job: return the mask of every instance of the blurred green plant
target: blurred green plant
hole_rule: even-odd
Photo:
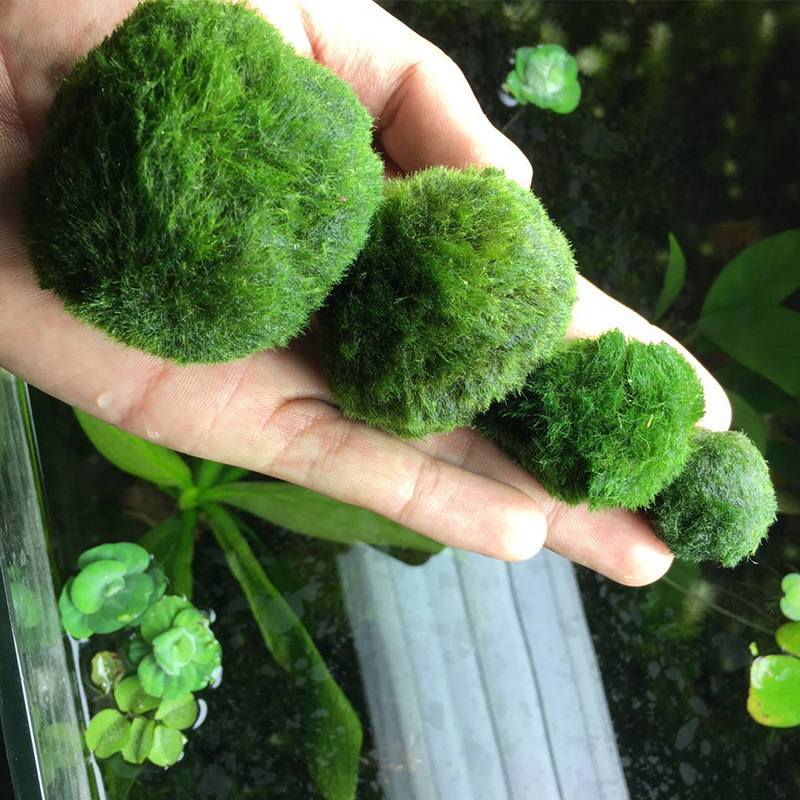
[[[191,601],[193,591],[192,564],[196,539],[202,530],[211,530],[246,598],[266,646],[281,667],[301,690],[305,757],[309,774],[324,800],[355,800],[363,733],[360,721],[347,698],[332,676],[306,628],[271,581],[245,537],[246,525],[235,512],[243,511],[278,526],[310,536],[347,545],[364,543],[375,547],[413,549],[426,558],[442,549],[441,545],[365,509],[341,503],[304,488],[273,480],[245,481],[246,470],[197,459],[193,470],[177,453],[124,432],[76,410],[77,420],[98,451],[119,468],[154,484],[175,501],[175,515],[146,533],[138,543],[152,553],[164,569],[172,594],[156,602],[141,616],[141,632],[131,641],[128,659],[138,666],[136,688],[138,700],[116,698],[116,709],[122,717],[106,714],[89,737],[105,752],[119,753],[129,762],[133,756],[156,763],[181,755],[184,738],[163,706],[205,685],[218,662],[218,645]],[[117,674],[112,660],[95,670],[107,686],[109,674]]]
[[[568,114],[575,110],[581,98],[581,87],[578,81],[578,64],[575,58],[558,44],[543,44],[535,47],[521,47],[516,50],[514,70],[509,74],[503,87],[521,105],[533,104],[543,109],[548,109],[560,114]]]
[[[754,720],[765,726],[780,728],[800,726],[800,655],[800,579],[800,573],[791,573],[784,576],[781,586],[784,595],[780,603],[781,610],[791,621],[780,626],[775,633],[775,639],[784,654],[774,654],[757,657],[751,666],[750,677],[750,686],[747,704],[748,711]]]

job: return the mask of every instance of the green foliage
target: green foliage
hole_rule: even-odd
[[[196,515],[193,511],[184,511],[178,515],[151,529],[140,539],[139,544],[151,552],[161,565],[167,577],[172,594],[179,595],[191,600],[193,593],[192,561],[194,555]]]
[[[362,742],[362,730],[360,722],[348,700],[333,678],[310,636],[287,602],[272,584],[230,515],[222,507],[211,504],[207,511],[214,533],[234,576],[243,589],[266,645],[277,661],[305,691],[304,726],[306,741],[306,758],[310,775],[327,800],[355,800],[358,766]]]
[[[717,433],[698,429],[692,437],[693,451],[680,475],[660,492],[648,511],[655,531],[667,544],[676,557],[690,561],[716,560],[725,567],[733,567],[744,558],[753,554],[766,535],[776,515],[776,500],[766,463],[756,448],[745,435],[738,432]]]
[[[215,486],[202,495],[203,502],[223,503],[248,512],[275,525],[297,532],[345,544],[361,542],[375,546],[408,548],[432,554],[440,551],[443,547],[440,543],[414,532],[369,510],[336,501],[300,486],[283,482],[239,482]]]
[[[669,256],[662,289],[655,306],[653,321],[657,322],[666,312],[679,295],[685,282],[686,272],[685,258],[680,245],[671,231],[668,235],[669,245]]]
[[[619,507],[633,509],[646,505],[667,482],[677,476],[689,455],[689,435],[703,412],[703,389],[694,371],[677,350],[665,344],[646,344],[633,340],[628,342],[618,329],[595,339],[572,340],[530,375],[523,390],[494,406],[479,419],[479,426],[536,477],[551,494],[573,505],[585,501],[594,509]]]
[[[98,652],[92,657],[90,679],[93,685],[99,689],[103,694],[109,694],[124,677],[127,672],[123,661],[116,653],[104,650]]]
[[[674,561],[667,575],[647,589],[646,598],[642,608],[643,615],[648,624],[654,627],[658,635],[679,640],[690,640],[699,636],[703,622],[714,601],[717,592],[716,587],[702,576],[699,565],[680,561]]]
[[[81,572],[67,581],[58,600],[63,627],[76,638],[84,638],[94,633],[109,633],[138,624],[147,609],[163,595],[166,587],[166,578],[159,565],[151,563],[151,555],[144,548],[128,543],[101,545],[83,553],[78,561]]]
[[[367,235],[370,219],[382,196],[382,163],[372,149],[372,120],[349,86],[312,59],[299,56],[261,15],[245,5],[204,0],[151,0],[136,7],[128,19],[78,63],[60,87],[49,114],[47,134],[29,170],[23,210],[30,251],[41,287],[54,290],[71,313],[127,344],[178,362],[218,362],[285,345],[300,331],[357,254]]]
[[[747,248],[726,265],[711,287],[705,299],[698,325],[699,330],[725,352],[753,371],[765,377],[791,395],[800,395],[800,314],[780,304],[800,287],[800,228],[766,238]]]
[[[221,648],[210,628],[209,619],[186,599],[171,595],[163,598],[144,615],[141,622],[139,646],[131,651],[131,659],[137,666],[142,689],[155,697],[171,700],[191,692],[199,691],[209,685],[221,669]]]
[[[783,579],[781,583],[781,589],[784,594],[780,601],[780,607],[783,614],[789,619],[795,621],[800,621],[800,574],[796,573],[789,573]]]
[[[130,735],[130,723],[127,718],[116,709],[104,709],[96,714],[91,720],[85,734],[86,745],[100,758],[107,758],[122,750]]]
[[[766,454],[767,433],[761,417],[749,402],[733,391],[728,390],[727,395],[731,405],[732,413],[732,419],[731,428],[745,433],[762,454]]]
[[[581,89],[578,79],[578,65],[576,59],[568,53],[559,44],[544,44],[536,47],[522,47],[517,49],[515,57],[515,68],[508,76],[504,88],[522,105],[531,103],[541,108],[564,114],[573,112],[580,101]]]
[[[575,267],[570,246],[536,198],[495,169],[458,171],[438,166],[386,184],[386,201],[375,218],[369,241],[345,281],[333,291],[321,315],[324,330],[323,359],[333,395],[346,416],[362,420],[403,437],[422,437],[471,423],[474,415],[522,384],[529,370],[554,350],[566,331],[575,297]]]
[[[767,655],[756,659],[751,667],[750,680],[750,690],[747,703],[747,710],[754,719],[763,725],[782,728],[800,725],[800,659],[786,655]]]
[[[776,641],[779,647],[786,652],[796,656],[800,656],[800,621],[793,621],[784,624],[779,627],[775,633]]]
[[[97,450],[106,458],[122,470],[161,486],[176,487],[184,489],[192,486],[191,471],[181,457],[169,449],[128,433],[101,421],[75,408],[75,415],[82,428]]]

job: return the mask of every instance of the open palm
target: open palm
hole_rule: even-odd
[[[23,1],[0,4],[0,363],[36,386],[115,425],[179,451],[240,466],[291,481],[382,514],[443,543],[506,559],[530,557],[543,545],[627,584],[642,584],[658,578],[672,559],[642,516],[620,511],[593,513],[555,501],[526,472],[503,456],[494,444],[469,429],[408,443],[344,417],[331,401],[310,333],[287,350],[262,352],[231,364],[180,367],[118,344],[66,314],[55,296],[38,288],[22,237],[18,201],[26,165],[43,136],[45,115],[61,78],[80,55],[96,44],[133,8],[132,0],[32,3]],[[442,53],[367,0],[330,3],[323,0],[261,0],[260,9],[300,53],[316,59],[349,82],[374,117],[389,175],[439,164],[461,167],[471,163],[497,166],[524,185],[530,185],[531,169],[525,157],[486,120],[459,69]],[[616,326],[644,342],[672,339],[582,279],[569,336],[594,335]],[[704,383],[707,403],[706,427],[724,429],[731,413],[723,391],[703,368],[693,360]]]

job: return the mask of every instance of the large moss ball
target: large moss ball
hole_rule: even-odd
[[[704,409],[703,388],[694,370],[678,351],[666,344],[645,344],[634,340],[628,341],[618,329],[594,339],[577,339],[566,343],[555,355],[530,374],[523,390],[494,405],[478,422],[482,430],[496,440],[506,452],[528,469],[552,495],[573,505],[585,501],[594,509],[621,507],[633,509],[646,505],[665,484],[677,476],[689,456],[689,438]]]
[[[566,331],[575,297],[576,269],[570,245],[535,196],[507,178],[497,169],[461,171],[437,166],[387,183],[385,201],[374,218],[369,240],[343,283],[336,287],[322,313],[324,334],[323,357],[333,396],[345,414],[409,439],[448,431],[471,422],[475,414],[520,385],[531,368],[554,350]]]
[[[737,432],[712,432],[698,429],[692,440],[692,454],[678,477],[659,493],[648,511],[655,531],[666,543],[678,559],[694,562],[714,560],[727,567],[733,567],[747,556],[752,555],[765,537],[776,516],[777,504],[767,465],[757,448],[744,434]]]
[[[372,149],[372,120],[349,86],[320,65],[296,54],[266,20],[243,4],[200,0],[152,0],[140,4],[125,22],[79,62],[60,87],[48,117],[48,132],[29,170],[24,207],[29,248],[42,287],[54,290],[71,313],[127,344],[177,362],[220,362],[285,344],[302,329],[364,244],[372,215],[382,199],[382,164]]]

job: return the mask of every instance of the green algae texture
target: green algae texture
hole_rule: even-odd
[[[777,504],[767,465],[757,448],[744,434],[735,431],[715,432],[698,429],[692,439],[692,454],[678,477],[659,493],[648,511],[655,533],[663,539],[678,559],[694,562],[713,560],[730,569],[756,551],[776,517]]]
[[[634,340],[628,341],[618,329],[595,339],[578,339],[565,343],[560,351],[530,375],[523,390],[496,404],[477,421],[480,428],[497,441],[508,454],[531,472],[552,495],[571,504],[587,501],[591,509],[625,508],[635,509],[647,504],[665,484],[677,476],[690,455],[689,438],[704,409],[702,386],[693,369],[678,351],[666,344],[645,344]]]
[[[243,5],[203,0],[154,0],[141,4],[122,25],[80,61],[60,87],[49,114],[47,135],[29,169],[23,209],[30,252],[41,287],[55,291],[71,313],[124,343],[178,362],[221,362],[285,344],[302,330],[364,244],[372,214],[382,199],[382,163],[371,147],[372,120],[349,86],[319,64],[297,55],[265,19]]]
[[[323,328],[323,360],[334,398],[345,414],[405,438],[422,437],[470,424],[476,414],[523,383],[528,372],[555,349],[566,331],[575,297],[576,271],[570,245],[535,196],[493,169],[458,170],[436,167],[386,183],[386,199],[374,218],[369,241],[342,284],[336,287],[321,313]]]

